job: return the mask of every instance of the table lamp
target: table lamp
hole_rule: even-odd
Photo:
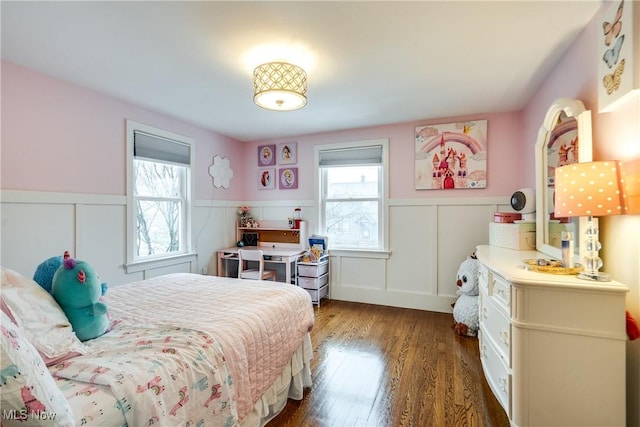
[[[623,190],[623,181],[621,173],[621,165],[619,161],[599,161],[595,162],[576,163],[556,168],[555,175],[555,201],[554,216],[561,217],[588,216],[586,228],[583,232],[585,249],[584,266],[584,271],[578,274],[578,278],[596,281],[611,281],[610,275],[599,271],[603,264],[598,255],[601,245],[599,240],[597,224],[593,221],[593,217],[621,214],[625,212],[625,198]]]

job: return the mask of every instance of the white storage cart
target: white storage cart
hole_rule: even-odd
[[[303,261],[303,255],[299,256],[296,262],[296,285],[301,287],[307,290],[311,296],[313,304],[320,306],[320,302],[322,298],[329,298],[329,254],[324,254],[318,258],[318,260],[313,262],[309,261]]]

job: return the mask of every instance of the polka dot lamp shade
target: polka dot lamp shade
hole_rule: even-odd
[[[597,161],[599,162],[576,163],[557,168],[555,172],[555,217],[590,216],[604,216],[622,214],[625,210],[623,187],[623,180],[620,162],[616,161]]]

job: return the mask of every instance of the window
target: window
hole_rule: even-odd
[[[128,195],[127,199],[128,261],[127,272],[138,271],[133,265],[148,262],[156,262],[191,254],[190,222],[191,210],[193,148],[191,139],[133,122],[127,121],[128,149]]]
[[[347,144],[347,145],[317,147],[317,156],[319,172],[319,188],[320,222],[321,233],[327,236],[332,249],[384,250],[386,246],[386,197],[387,187],[386,166],[387,140]]]

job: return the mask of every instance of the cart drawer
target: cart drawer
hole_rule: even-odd
[[[320,299],[328,296],[329,286],[325,286],[317,290],[313,289],[306,289],[309,293],[311,297],[313,303],[317,303]]]
[[[308,290],[312,289],[316,289],[316,290],[320,288],[328,283],[328,274],[324,274],[323,276],[317,278],[307,277],[298,277],[298,286],[302,287]]]
[[[327,273],[329,267],[328,262],[317,263],[319,264],[306,263],[302,263],[298,264],[298,273],[297,271],[298,276],[313,277],[319,277]]]

